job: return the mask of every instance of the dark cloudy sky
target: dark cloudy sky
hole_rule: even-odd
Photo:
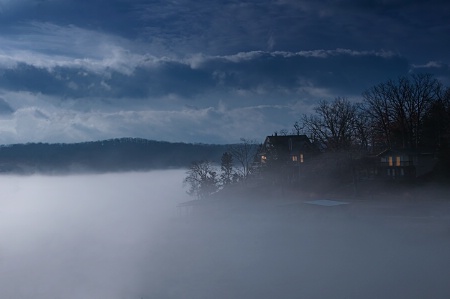
[[[240,137],[262,139],[276,130],[289,129],[301,113],[308,113],[318,100],[344,96],[356,101],[364,89],[391,78],[410,73],[432,73],[447,87],[450,83],[450,3],[443,0],[419,1],[393,0],[245,0],[241,1],[221,0],[0,0],[0,143],[33,142],[73,142],[121,137],[139,137],[158,140],[215,143],[238,142]]]

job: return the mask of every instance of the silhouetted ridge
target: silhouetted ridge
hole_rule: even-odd
[[[138,138],[118,138],[106,140],[76,143],[70,144],[60,143],[56,144],[40,143],[13,144],[0,146],[0,171],[9,173],[60,172],[103,172],[160,169],[187,167],[192,161],[206,159],[216,162],[220,161],[221,154],[226,151],[227,145],[177,143],[149,140]]]

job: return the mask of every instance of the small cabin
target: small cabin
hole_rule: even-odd
[[[308,158],[317,154],[318,150],[317,148],[306,135],[286,135],[280,136],[276,134],[271,136],[266,137],[259,153],[260,163],[264,164],[271,160],[276,160],[286,162],[293,164],[298,164],[305,163]]]
[[[289,181],[295,181],[309,173],[309,169],[313,162],[315,156],[320,153],[316,145],[312,143],[306,135],[276,135],[267,136],[258,153],[258,164],[264,169],[271,169]]]
[[[416,178],[427,174],[431,172],[436,164],[437,160],[434,153],[428,152],[423,152],[415,150],[397,149],[388,149],[377,155],[378,159],[377,172],[378,176],[391,179],[401,179]]]

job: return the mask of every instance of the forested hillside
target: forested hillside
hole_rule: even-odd
[[[58,144],[38,143],[16,144],[0,146],[0,171],[4,173],[54,173],[77,172],[103,172],[160,169],[188,167],[192,161],[207,159],[219,163],[221,155],[228,149],[227,145],[192,144],[182,143],[173,143],[134,138],[120,138],[100,141],[66,144],[62,143]]]

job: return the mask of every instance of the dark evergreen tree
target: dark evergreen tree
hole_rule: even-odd
[[[221,158],[221,170],[220,179],[222,186],[226,186],[232,184],[235,178],[233,168],[233,157],[231,153],[227,152],[224,152]]]

